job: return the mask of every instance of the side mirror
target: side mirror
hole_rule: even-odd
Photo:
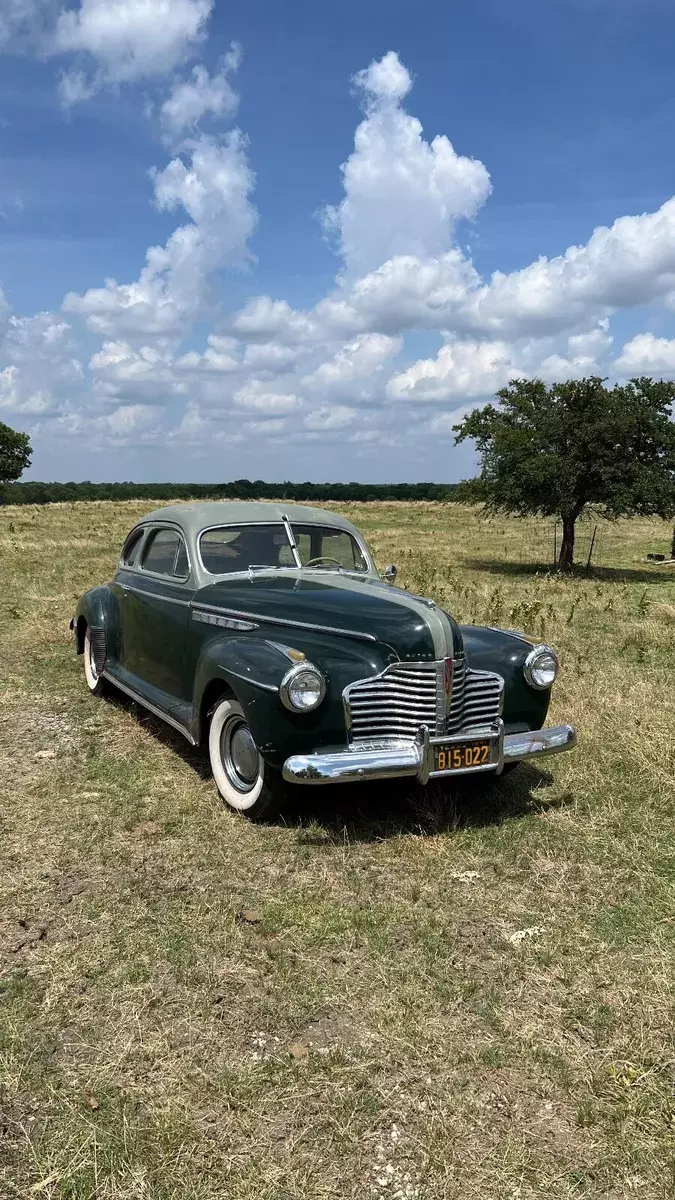
[[[389,584],[393,584],[395,582],[397,575],[397,567],[393,564],[389,564],[385,567],[384,574],[384,578]]]

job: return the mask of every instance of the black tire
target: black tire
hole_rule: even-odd
[[[208,742],[209,757],[214,780],[222,798],[230,808],[253,820],[275,814],[282,804],[286,790],[281,772],[265,762],[254,741],[241,706],[233,696],[223,696],[211,713]]]

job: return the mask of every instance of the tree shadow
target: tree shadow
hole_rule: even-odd
[[[537,766],[524,763],[513,772],[501,777],[482,775],[450,781],[433,780],[424,788],[408,778],[379,782],[291,787],[281,811],[262,823],[271,826],[296,827],[301,845],[316,845],[375,842],[404,835],[431,836],[473,827],[479,828],[493,826],[563,806],[573,800],[570,794],[548,798],[541,792],[553,783],[553,775]],[[208,755],[204,746],[193,746],[177,731],[125,694],[114,689],[106,697],[107,702],[127,712],[160,743],[175,753],[204,781],[212,778]]]
[[[651,584],[670,581],[675,582],[675,570],[666,568],[642,569],[634,568],[592,567],[589,573],[584,566],[578,565],[568,573],[558,573],[551,564],[539,563],[519,563],[511,561],[492,560],[464,557],[461,566],[489,573],[513,577],[530,577],[546,575],[562,579],[583,579],[606,582],[629,582]]]

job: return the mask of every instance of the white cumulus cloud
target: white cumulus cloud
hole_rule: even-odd
[[[185,60],[205,36],[206,24],[211,12],[212,0],[81,0],[79,7],[62,10],[55,24],[51,41],[51,51],[55,54],[79,54],[91,62],[89,90],[107,83],[126,83],[168,73]]]
[[[199,64],[193,68],[192,77],[188,80],[177,82],[160,108],[160,119],[165,130],[169,136],[175,138],[186,130],[194,130],[202,118],[207,114],[223,118],[233,116],[237,108],[238,98],[229,81],[228,75],[238,68],[240,60],[240,47],[233,46],[216,73],[211,76],[203,65]]]
[[[354,78],[364,95],[367,116],[356,130],[354,150],[342,168],[345,196],[339,205],[324,209],[324,225],[337,235],[348,272],[354,277],[374,269],[394,255],[414,254],[421,257],[442,253],[449,248],[455,222],[462,217],[473,217],[490,193],[490,177],[482,162],[458,154],[446,135],[437,135],[430,143],[424,140],[421,123],[402,109],[401,102],[412,85],[409,75],[393,51]]]
[[[146,263],[137,281],[124,285],[110,278],[103,287],[91,289],[83,295],[68,293],[63,302],[64,311],[82,316],[91,330],[110,336],[149,334],[183,336],[208,303],[208,281],[218,269],[244,266],[249,257],[247,242],[258,217],[250,199],[254,179],[246,158],[245,140],[237,129],[218,140],[202,136],[191,143],[188,162],[178,155],[154,179],[156,204],[162,210],[183,207],[193,221],[174,230],[164,247],[154,246],[147,251]]]
[[[653,375],[668,376],[675,374],[675,340],[656,336],[651,333],[641,333],[626,343],[616,363],[617,369],[627,376]]]

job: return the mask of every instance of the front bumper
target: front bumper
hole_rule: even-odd
[[[304,784],[344,783],[412,776],[423,785],[431,778],[490,772],[500,775],[505,764],[570,750],[577,744],[576,730],[568,724],[539,730],[505,735],[502,720],[492,725],[449,737],[430,737],[426,727],[421,728],[414,742],[404,741],[365,748],[340,749],[306,755],[295,755],[288,758],[283,765],[283,778],[289,782]],[[441,772],[433,770],[435,744],[462,743],[488,737],[494,740],[496,754],[488,765]]]

